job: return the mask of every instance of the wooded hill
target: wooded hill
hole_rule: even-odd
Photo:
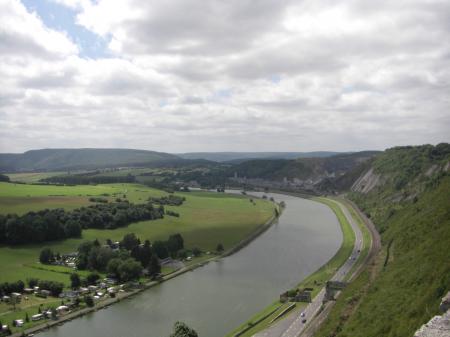
[[[134,166],[144,166],[151,163],[160,162],[164,162],[176,160],[180,160],[180,158],[171,154],[159,152],[142,150],[124,149],[102,149],[87,148],[83,149],[49,149],[33,150],[20,154],[0,154],[0,172],[29,171],[53,171],[62,170],[93,169],[111,167]]]
[[[329,175],[340,176],[351,170],[374,156],[379,151],[365,151],[346,154],[340,154],[327,157],[307,158],[300,158],[295,160],[273,159],[263,159],[249,160],[241,163],[230,168],[231,172],[236,172],[239,177],[254,178],[258,178],[270,180],[281,180],[284,178],[293,179],[295,178],[304,180],[309,179],[315,180]]]
[[[313,152],[201,152],[181,153],[176,155],[184,159],[201,159],[218,162],[231,162],[238,163],[249,160],[254,159],[291,159],[304,158],[327,157],[335,155],[340,154],[339,152],[325,151],[317,151]]]

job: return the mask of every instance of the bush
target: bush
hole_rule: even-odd
[[[55,258],[54,255],[53,251],[49,248],[44,248],[40,253],[39,259],[42,264],[48,264],[54,261]]]
[[[87,295],[84,297],[84,301],[88,307],[93,307],[95,303],[94,304],[94,300],[92,296]]]

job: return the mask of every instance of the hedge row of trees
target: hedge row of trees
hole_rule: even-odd
[[[95,176],[87,175],[67,175],[55,176],[47,178],[42,179],[39,181],[51,184],[79,185],[98,184],[123,183],[132,183],[136,182],[136,176],[129,174],[124,176],[109,176],[93,175]]]
[[[36,243],[41,242],[81,236],[82,229],[92,228],[103,229],[112,229],[125,226],[133,222],[147,220],[151,220],[163,218],[164,214],[164,210],[163,206],[155,207],[150,203],[144,204],[133,204],[126,202],[115,202],[117,203],[97,204],[92,206],[80,208],[70,212],[61,209],[43,210],[35,212],[29,212],[21,216],[14,214],[0,215],[0,243],[14,244]]]
[[[27,280],[29,288],[37,286],[42,290],[46,290],[50,291],[51,295],[57,297],[62,291],[64,287],[64,283],[54,281],[46,280],[40,280],[35,278],[31,278]],[[0,283],[0,296],[9,295],[14,292],[23,293],[25,287],[25,283],[21,280],[17,280],[19,281],[9,283],[9,282]]]
[[[0,182],[9,182],[10,180],[11,179],[7,176],[2,174],[0,174]]]
[[[186,200],[185,197],[178,196],[170,194],[171,195],[160,197],[161,198],[151,197],[148,200],[148,201],[155,204],[162,205],[178,206],[182,205],[185,200]]]

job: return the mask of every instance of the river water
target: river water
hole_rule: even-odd
[[[168,337],[176,320],[185,322],[199,333],[199,337],[222,337],[275,300],[280,293],[292,287],[329,260],[339,248],[342,241],[342,235],[338,221],[332,211],[325,205],[309,200],[278,194],[266,194],[278,201],[285,201],[286,207],[277,223],[237,253],[184,274],[145,291],[136,296],[113,305],[108,308],[79,318],[38,334],[39,337],[78,337],[82,336],[135,337]]]

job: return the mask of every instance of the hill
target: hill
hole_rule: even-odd
[[[336,177],[342,175],[373,157],[378,152],[374,151],[363,151],[354,153],[333,155],[328,157],[304,158],[300,158],[295,160],[277,159],[255,159],[246,161],[229,168],[233,171],[240,177],[274,180],[293,179],[319,181],[327,177]]]
[[[373,221],[381,235],[382,243],[382,250],[375,260],[343,293],[337,302],[331,314],[316,336],[321,337],[333,336],[337,337],[352,336],[356,337],[387,336],[412,336],[417,329],[438,313],[439,302],[445,293],[450,290],[450,254],[447,246],[450,240],[450,144],[440,144],[436,146],[429,145],[391,148],[378,155],[365,165],[359,177],[355,178],[348,195]]]
[[[177,156],[170,154],[152,151],[127,149],[106,149],[85,148],[81,149],[50,149],[34,150],[28,151],[22,154],[0,154],[0,172],[29,171],[42,170],[40,171],[61,170],[88,169],[92,169],[108,167],[135,166],[146,165],[152,163],[176,160],[181,160]]]
[[[178,156],[185,159],[204,159],[212,161],[221,162],[225,162],[234,161],[237,163],[251,159],[291,159],[304,158],[327,157],[334,155],[339,154],[339,152],[324,151],[318,151],[314,152],[199,152],[185,153],[175,154]]]

